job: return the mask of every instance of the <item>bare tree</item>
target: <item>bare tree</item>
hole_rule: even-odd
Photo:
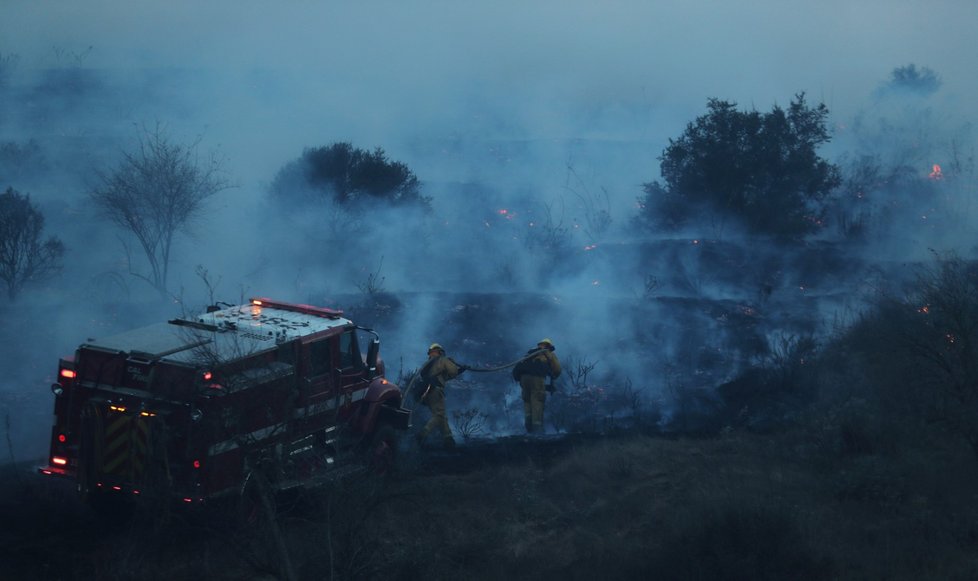
[[[194,217],[200,213],[207,198],[231,186],[223,176],[222,160],[212,155],[203,161],[198,154],[199,139],[187,145],[172,142],[164,130],[158,124],[153,130],[144,129],[134,150],[125,152],[119,165],[112,171],[99,173],[99,186],[91,193],[92,199],[112,222],[134,235],[143,251],[149,266],[149,274],[143,274],[133,270],[132,257],[126,250],[130,274],[146,281],[162,294],[166,295],[173,240],[178,231],[188,229]]]
[[[579,208],[583,211],[586,236],[592,241],[604,234],[612,224],[610,196],[608,192],[604,187],[600,187],[600,193],[596,193],[589,188],[585,180],[580,177],[572,164],[567,163],[567,173],[564,188],[574,194],[579,203]]]
[[[8,296],[11,300],[15,299],[25,284],[46,279],[57,273],[61,267],[61,259],[64,253],[64,245],[59,239],[53,236],[42,242],[41,235],[44,225],[44,215],[32,204],[28,195],[22,195],[12,188],[8,188],[0,197],[0,279],[6,284]]]

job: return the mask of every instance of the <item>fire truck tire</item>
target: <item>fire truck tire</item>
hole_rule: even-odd
[[[370,472],[379,475],[389,475],[393,473],[396,467],[399,431],[388,423],[379,423],[372,436],[370,445],[367,451],[368,456],[367,460]]]

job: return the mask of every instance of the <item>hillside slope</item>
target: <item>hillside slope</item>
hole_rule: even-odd
[[[237,529],[217,511],[158,510],[108,520],[77,504],[69,487],[28,474],[25,467],[5,467],[0,485],[0,579],[253,579],[294,578],[495,579],[965,579],[978,577],[978,496],[972,484],[978,473],[966,450],[944,447],[858,455],[836,453],[829,427],[762,436],[730,431],[709,439],[673,439],[635,435],[549,439],[509,438],[492,442],[470,442],[454,452],[403,450],[399,473],[387,479],[355,478],[315,492],[281,498],[276,524],[287,551],[277,550],[271,528],[263,518]]]

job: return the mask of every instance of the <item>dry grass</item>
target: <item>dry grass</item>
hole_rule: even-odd
[[[396,529],[398,538],[410,539],[410,550],[392,556],[383,571],[400,578],[550,579],[635,578],[685,579],[749,579],[972,578],[978,571],[974,545],[978,539],[978,515],[975,495],[969,485],[977,475],[965,448],[905,451],[899,457],[830,455],[816,448],[803,454],[807,431],[771,437],[729,433],[719,439],[700,440],[637,438],[583,444],[547,466],[531,459],[461,474],[424,476],[425,493],[413,506],[401,506],[386,515],[389,534]]]
[[[418,461],[416,468],[386,483],[352,482],[292,504],[281,518],[300,579],[394,578],[407,579],[965,579],[978,578],[978,473],[967,446],[952,438],[921,441],[916,447],[856,454],[834,445],[826,433],[841,428],[809,424],[787,433],[763,436],[730,431],[711,439],[628,437],[584,441],[542,453],[537,442],[501,442],[514,450],[456,473]],[[174,520],[150,529],[105,528],[83,513],[64,512],[75,540],[61,556],[48,556],[43,566],[20,562],[14,572],[46,580],[53,570],[73,571],[59,578],[169,578],[206,570],[208,578],[259,579],[275,571],[274,563],[254,564],[253,549],[226,531],[200,529],[201,521]],[[32,534],[7,529],[18,536],[22,554],[42,555],[52,532],[39,529]],[[32,510],[65,510],[65,499],[57,494],[32,494]],[[456,457],[461,465],[469,461],[464,447]],[[23,527],[28,518],[3,521]],[[370,518],[359,518],[363,508],[370,509]],[[9,567],[15,554],[2,555]]]

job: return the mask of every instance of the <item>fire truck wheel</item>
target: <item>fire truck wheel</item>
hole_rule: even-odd
[[[398,443],[398,432],[391,424],[384,423],[377,426],[372,437],[370,446],[367,452],[369,456],[367,460],[372,473],[380,475],[388,475],[395,471]]]

